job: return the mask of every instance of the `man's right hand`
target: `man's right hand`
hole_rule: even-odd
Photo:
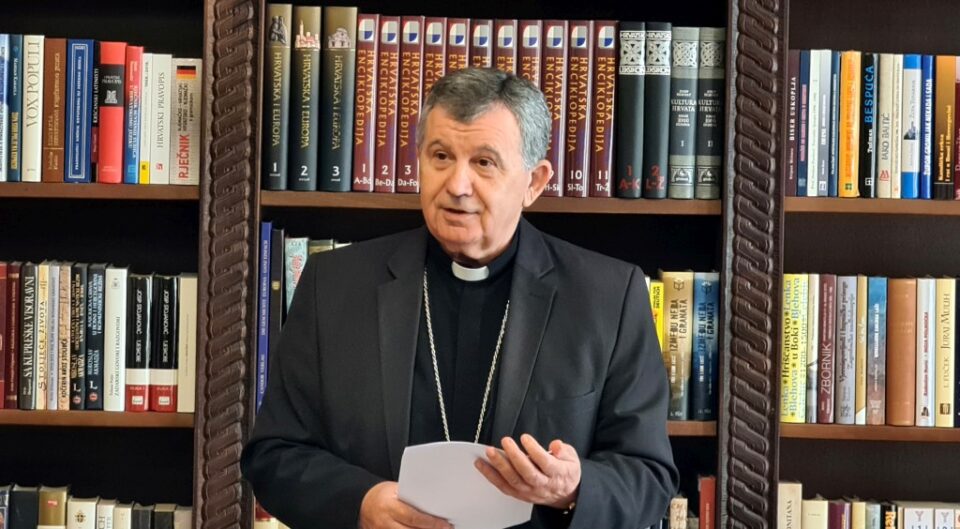
[[[398,499],[398,482],[381,482],[370,489],[364,497],[360,508],[359,525],[360,529],[453,529],[452,525],[445,520],[431,516],[419,511]]]

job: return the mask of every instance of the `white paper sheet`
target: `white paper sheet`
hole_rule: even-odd
[[[527,522],[532,516],[532,504],[515,499],[502,493],[487,480],[473,465],[477,459],[486,460],[485,445],[463,442],[440,442],[407,447],[403,452],[399,480],[399,499],[426,513],[448,520],[456,529],[502,529]]]

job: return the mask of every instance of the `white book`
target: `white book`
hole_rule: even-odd
[[[893,70],[893,56],[887,52],[879,55],[879,78],[877,94],[878,119],[877,124],[877,149],[876,153],[877,161],[877,198],[890,198],[892,126],[892,115],[893,109],[892,96],[893,84],[892,80]]]
[[[883,529],[883,522],[881,514],[881,505],[878,503],[867,503],[865,511],[865,524],[867,529]]]
[[[58,389],[60,380],[59,365],[59,298],[60,264],[51,262],[49,268],[47,318],[47,394],[46,398],[47,410],[58,410]]]
[[[936,279],[937,313],[936,378],[936,403],[935,426],[940,427],[952,427],[956,426],[954,419],[956,414],[954,389],[956,364],[955,351],[956,280],[952,278]]]
[[[193,413],[195,409],[196,376],[197,354],[196,350],[197,338],[197,301],[198,287],[197,276],[190,274],[184,274],[179,277],[178,361],[177,374],[177,413]]]
[[[916,332],[916,401],[915,426],[931,427],[935,425],[934,409],[936,398],[935,392],[936,382],[935,378],[936,344],[937,337],[936,328],[937,311],[936,306],[936,283],[934,278],[917,278]]]
[[[105,277],[104,308],[104,410],[122,412],[125,408],[125,377],[127,329],[127,312],[128,268],[112,267],[106,268]]]
[[[855,500],[850,502],[851,509],[849,529],[867,529],[866,520],[866,502]]]
[[[192,529],[192,509],[188,506],[177,506],[174,515],[174,529]]]
[[[114,510],[117,505],[117,499],[101,499],[97,505],[97,512],[96,517],[97,521],[96,529],[113,529],[114,514]]]
[[[898,511],[902,511],[902,518],[898,522],[898,526],[907,529],[934,529],[934,518],[935,504],[931,502],[897,501]]]
[[[97,529],[97,498],[83,498],[69,497],[67,504],[67,529]]]
[[[901,199],[902,146],[903,130],[902,114],[903,100],[903,54],[893,54],[892,91],[891,137],[891,157],[890,198]]]
[[[867,407],[867,334],[869,305],[868,296],[868,278],[864,275],[857,275],[856,312],[855,316],[856,324],[855,361],[855,425],[866,425]]]
[[[153,93],[152,82],[153,54],[143,52],[141,70],[140,127],[139,136],[140,142],[139,151],[140,155],[138,184],[151,184],[151,142],[153,126]]]
[[[132,513],[133,505],[128,503],[126,504],[117,504],[114,509],[113,516],[113,529],[131,529]]]
[[[22,148],[21,177],[22,182],[41,182],[42,152],[42,138],[43,124],[42,120],[43,98],[44,44],[44,35],[23,35],[23,107],[21,115],[22,126],[21,141]]]
[[[171,104],[173,96],[172,89],[172,56],[168,54],[153,54],[152,76],[151,85],[153,93],[152,98],[152,106],[153,112],[152,121],[153,125],[148,134],[150,138],[150,158],[152,165],[150,172],[150,184],[169,184],[169,169],[171,134]]]
[[[836,305],[836,322],[834,371],[835,375],[835,423],[851,425],[855,423],[856,385],[856,334],[857,276],[837,276]]]
[[[807,500],[802,500],[802,518],[801,529],[829,529],[828,501],[819,497],[815,499]]]
[[[806,357],[807,367],[806,390],[806,423],[817,423],[817,418],[819,383],[818,373],[819,363],[819,341],[820,280],[819,274],[808,274],[807,334],[807,350]]]
[[[777,529],[801,529],[802,505],[802,483],[796,482],[779,482],[778,487],[778,520]]]
[[[920,56],[916,54],[916,67],[908,67],[903,69],[901,120],[901,177],[900,184],[902,197],[902,189],[903,175],[910,174],[915,182],[919,183],[920,157],[920,143],[919,139],[922,113]]]
[[[0,33],[0,71],[5,74],[0,76],[0,182],[5,182],[8,178],[9,140],[9,106],[7,102],[10,97],[8,87],[10,74],[10,40],[9,35]]]
[[[202,100],[202,59],[186,59],[176,58],[171,61],[174,78],[173,119],[170,166],[171,168],[170,183],[181,185],[199,185]]]
[[[811,197],[818,196],[819,162],[820,99],[821,69],[821,50],[811,50],[810,54],[808,110],[807,157],[807,181],[806,196]],[[829,84],[829,78],[825,81]]]
[[[832,68],[833,54],[832,50],[819,50],[821,55],[820,62],[820,105],[819,110],[820,114],[819,123],[819,143],[817,191],[814,196],[826,197],[828,194],[829,182],[832,120],[831,116],[832,102]]]
[[[35,410],[48,410],[47,399],[48,369],[48,354],[49,350],[48,331],[50,266],[49,262],[42,262],[37,267],[37,279],[35,309],[35,321],[36,337],[34,363],[35,370],[34,391],[36,402]]]

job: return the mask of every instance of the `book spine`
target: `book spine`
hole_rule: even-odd
[[[837,276],[830,274],[821,274],[820,279],[820,294],[819,341],[818,398],[817,424],[834,424],[835,394],[835,354],[837,314]]]
[[[856,371],[856,276],[843,276],[837,278],[837,314],[835,372],[835,424],[855,424]]]
[[[70,303],[71,316],[70,321],[70,410],[80,410],[84,409],[86,398],[85,390],[86,386],[85,376],[86,370],[86,326],[87,314],[86,307],[87,303],[86,296],[88,284],[88,265],[80,263],[71,266]]]
[[[862,90],[861,86],[862,74],[861,53],[857,51],[846,51],[841,54],[841,68],[839,94],[839,144],[837,178],[838,182],[838,193],[840,197],[850,198],[859,196],[859,182],[860,144],[862,140],[860,134],[862,123],[860,116]]]
[[[20,385],[21,341],[21,272],[22,264],[18,262],[8,263],[8,282],[7,299],[2,302],[7,303],[7,333],[4,338],[6,346],[6,356],[1,359],[6,365],[6,384],[4,398],[4,408],[9,409],[17,409],[18,405]]]
[[[86,296],[86,323],[85,334],[86,349],[85,372],[85,409],[94,410],[103,410],[104,342],[104,311],[105,265],[90,265],[88,272],[88,278]]]
[[[260,227],[258,294],[258,331],[255,398],[255,409],[259,411],[266,388],[267,365],[269,346],[269,324],[271,316],[270,291],[271,252],[272,222],[263,221]]]
[[[917,283],[917,279],[889,279],[888,284],[888,331],[886,412],[885,413],[887,424],[897,426],[915,426],[916,389]]]
[[[936,384],[935,388],[936,402],[935,427],[955,427],[954,419],[956,403],[954,399],[955,373],[955,367],[956,359],[955,354],[956,282],[955,278],[942,278],[936,280],[936,334],[937,338],[936,347]]]
[[[197,358],[196,354],[197,332],[197,276],[185,274],[178,277],[178,285],[177,362],[177,400],[176,411],[180,413],[191,413],[195,411],[196,376]]]
[[[551,117],[551,134],[546,157],[551,164],[553,172],[542,194],[555,197],[563,196],[564,187],[565,155],[566,144],[567,102],[568,55],[567,40],[568,22],[564,20],[544,20],[543,25],[544,37],[542,43],[541,52],[543,60],[543,76],[541,85]]]
[[[692,342],[691,407],[691,419],[699,421],[716,420],[717,400],[717,376],[719,343],[718,339],[719,321],[719,273],[696,273],[694,279],[694,320]]]
[[[59,351],[57,344],[57,337],[58,329],[57,323],[59,315],[58,304],[59,263],[46,261],[41,263],[38,282],[38,292],[46,290],[45,302],[38,302],[38,322],[41,318],[45,322],[45,326],[39,327],[38,350],[45,359],[45,370],[37,371],[42,375],[39,382],[45,389],[44,405],[42,409],[51,410],[58,410],[57,394],[58,366],[57,360]]]
[[[652,280],[650,288],[650,300],[653,318],[659,346],[663,351],[664,335],[664,285],[662,281],[658,280]]]
[[[925,54],[922,58],[921,71],[921,107],[920,152],[919,199],[932,199],[933,149],[933,93],[934,85],[933,56]]]
[[[119,183],[123,181],[124,131],[124,100],[126,44],[121,42],[100,42],[99,132],[99,143],[97,167],[97,181],[103,183]]]
[[[697,87],[699,64],[699,27],[673,27],[672,32],[672,58],[669,109],[668,192],[667,197],[677,199],[694,199],[696,159]]]
[[[470,66],[478,68],[490,68],[493,64],[493,45],[491,37],[493,33],[493,20],[489,19],[472,19],[470,23],[472,39],[471,37],[469,52],[469,62]]]
[[[292,4],[267,3],[267,14],[270,24],[266,39],[264,83],[268,88],[263,103],[263,121],[264,125],[263,146],[263,188],[270,190],[286,190],[288,186],[288,165],[290,117],[290,94],[291,50]]]
[[[818,197],[820,159],[821,109],[823,102],[821,91],[823,83],[828,82],[829,78],[824,79],[822,71],[823,55],[821,50],[811,50],[810,55],[808,121],[807,152],[808,158],[805,196]]]
[[[170,184],[169,158],[170,159],[172,104],[172,56],[168,54],[154,54],[153,59],[151,85],[153,89],[152,99],[153,113],[152,120],[153,126],[144,134],[150,139],[149,143],[151,167],[149,173],[150,184]]]
[[[867,339],[868,297],[868,277],[859,274],[856,278],[856,330],[855,353],[855,425],[866,425],[867,375]]]
[[[66,39],[58,38],[45,38],[44,43],[43,76],[42,151],[41,182],[64,182],[64,98],[66,91],[67,63]]]
[[[378,39],[379,15],[375,14],[358,14],[356,56],[353,164],[353,177],[352,190],[359,192],[372,192],[374,188],[374,169],[376,100]]]
[[[7,180],[9,153],[9,119],[8,94],[9,78],[10,35],[6,34],[0,33],[0,182],[6,182]]]
[[[180,185],[199,185],[200,168],[202,73],[202,59],[173,59],[172,66],[174,73],[176,98],[174,99],[175,109],[172,114],[175,118],[171,135],[177,138],[176,144],[171,146],[171,161],[170,166],[172,171],[170,183]]]
[[[840,99],[841,95],[840,82],[840,72],[842,60],[840,52],[832,50],[831,54],[830,91],[830,112],[828,120],[829,128],[829,153],[828,184],[827,197],[838,197],[839,155],[840,117]]]
[[[139,184],[139,173],[141,112],[143,52],[143,46],[126,46],[125,80],[124,89],[125,119],[123,165],[124,163],[123,183],[130,184]]]
[[[264,381],[266,381],[269,371],[269,359],[274,353],[279,342],[284,313],[284,233],[282,229],[274,228],[271,231],[271,247],[269,278],[270,289],[269,296],[269,321],[267,358],[262,367]]]
[[[690,416],[690,379],[692,364],[692,329],[688,324],[691,320],[691,310],[694,300],[694,274],[690,272],[663,272],[662,277],[665,294],[664,310],[665,330],[663,356],[666,364],[671,388],[671,396],[668,411],[668,415],[671,420],[687,420]]]
[[[23,68],[23,97],[22,126],[21,181],[26,182],[41,182],[44,94],[44,35],[24,35]]]
[[[91,171],[91,182],[96,178],[99,154],[100,132],[100,74],[100,48],[99,44],[95,40],[92,49],[92,59],[91,63],[92,75],[91,103],[90,116],[91,122],[90,149]]]
[[[592,121],[593,108],[591,106],[592,84],[593,80],[594,21],[571,21],[569,26],[568,47],[568,80],[566,134],[566,144],[564,166],[564,183],[563,196],[576,197],[588,197],[590,150],[590,140],[589,131]]]
[[[623,198],[640,198],[641,193],[643,159],[644,113],[645,46],[646,35],[644,22],[621,22],[619,31],[620,47],[616,100],[616,139],[615,143],[616,155],[616,196]]]
[[[870,277],[868,281],[868,322],[867,345],[867,410],[866,425],[885,425],[886,377],[887,294],[887,277]]]
[[[150,173],[152,167],[151,156],[151,142],[152,130],[154,130],[153,83],[154,53],[143,53],[141,67],[140,119],[138,136],[140,142],[139,149],[138,184],[153,184]]]
[[[375,167],[374,191],[381,193],[392,193],[396,191],[396,164],[397,144],[396,140],[399,82],[399,57],[400,53],[399,36],[400,16],[380,16],[380,38],[378,54],[378,70]]]
[[[808,274],[807,323],[806,391],[805,416],[805,423],[816,423],[817,419],[818,400],[819,352],[819,330],[818,319],[820,307],[820,274]]]
[[[799,79],[799,100],[797,161],[797,183],[796,196],[807,196],[807,183],[809,171],[809,154],[810,150],[809,139],[809,131],[810,77],[811,67],[810,63],[812,54],[810,50],[801,50],[800,54]]]
[[[177,380],[178,288],[178,278],[174,276],[157,276],[154,280],[152,319],[150,333],[152,345],[149,362],[149,410],[157,412],[173,412],[177,410],[178,390]]]
[[[6,399],[8,380],[13,377],[9,374],[7,359],[9,354],[8,329],[10,322],[7,314],[10,309],[8,299],[9,296],[8,291],[15,287],[9,283],[8,274],[8,264],[0,260],[0,398]],[[0,401],[0,409],[5,407],[4,401]]]
[[[292,139],[289,156],[289,163],[293,171],[288,181],[289,189],[299,191],[317,191],[318,160],[319,95],[320,66],[321,6],[298,6],[293,7],[294,39],[292,58],[292,83],[295,93],[293,98],[291,111],[292,121]]]
[[[859,196],[866,198],[876,198],[876,193],[875,179],[876,177],[877,87],[878,75],[877,77],[878,57],[876,53],[861,53],[861,94],[860,98],[861,108],[858,170],[859,184]]]
[[[781,377],[781,394],[780,421],[787,423],[805,423],[806,367],[807,309],[808,293],[807,295],[808,279],[805,274],[783,274],[783,306],[782,321],[783,327]]]
[[[672,23],[646,23],[646,48],[644,118],[643,163],[644,190],[642,195],[646,198],[667,198],[667,177],[669,137]]]
[[[446,73],[450,73],[467,67],[469,63],[469,47],[468,36],[470,25],[470,19],[466,18],[447,18],[446,63]]]
[[[696,156],[695,161],[696,180],[694,199],[720,199],[723,152],[723,96],[725,88],[725,28],[700,28],[700,60],[698,69],[697,96]]]
[[[58,410],[69,410],[70,406],[71,362],[71,324],[72,320],[71,313],[71,264],[62,264],[59,268],[59,281],[57,285],[58,295],[56,308],[57,312],[57,337],[55,345],[57,349],[57,383],[55,392]]]
[[[9,37],[9,60],[7,70],[7,92],[8,124],[7,128],[8,136],[7,150],[9,154],[7,168],[7,182],[19,182],[21,178],[21,173],[23,109],[23,62],[24,58],[23,51],[23,35],[12,33]]]
[[[289,311],[290,305],[293,299],[294,293],[307,259],[307,246],[308,242],[306,238],[296,237],[289,237],[285,239],[284,253],[285,261],[285,310]]]
[[[903,56],[902,110],[901,121],[902,138],[901,147],[901,198],[908,199],[915,199],[919,197],[920,139],[920,133],[922,125],[922,88],[921,55],[908,54]]]
[[[88,183],[92,181],[90,154],[91,134],[92,82],[93,54],[94,44],[92,40],[69,40],[68,45],[68,70],[66,97],[66,171],[63,181]]]
[[[589,104],[592,108],[592,125],[588,130],[591,145],[588,149],[589,160],[589,195],[593,197],[612,197],[611,172],[613,168],[613,137],[615,108],[617,65],[617,23],[613,21],[595,21],[593,90],[592,99]]]
[[[903,54],[893,54],[892,97],[891,136],[891,159],[890,198],[901,198],[902,156],[903,121]]]
[[[430,91],[436,82],[445,75],[446,71],[447,18],[443,17],[426,17],[424,21],[425,31],[423,57],[423,74],[422,99],[424,103]]]
[[[106,268],[104,288],[104,368],[103,410],[124,412],[126,378],[127,316],[128,271],[123,268]]]
[[[494,53],[494,67],[499,70],[513,74],[517,74],[517,20],[505,19],[496,19],[494,23],[494,27],[496,38]]]
[[[323,132],[319,146],[319,162],[320,188],[324,191],[351,191],[352,162],[353,156],[349,125],[354,123],[357,13],[357,7],[325,7],[323,17],[323,37],[320,68],[320,111],[319,130]]]
[[[892,54],[882,53],[879,57],[879,82],[877,94],[878,102],[878,126],[876,198],[891,198],[892,161],[893,135],[893,74],[894,67]],[[951,78],[951,88],[953,82]],[[951,101],[951,111],[953,106]]]
[[[518,29],[521,40],[517,51],[518,65],[518,75],[527,80],[537,87],[541,88],[542,64],[541,42],[542,38],[542,20],[519,20]]]
[[[955,103],[960,100],[960,57],[955,57],[955,64],[954,68],[955,76],[955,87],[953,123],[953,138],[954,144],[952,182],[951,186],[954,190],[953,199],[960,197],[957,193],[956,189],[960,184],[960,123],[957,118],[960,117],[960,111]],[[950,194],[946,192],[947,196],[946,199],[950,199]]]
[[[816,191],[811,196],[829,197],[830,166],[830,159],[832,140],[831,134],[832,98],[832,79],[833,51],[824,49],[818,50],[820,57],[819,107],[818,126],[817,132],[818,136],[817,146],[818,150],[817,177],[817,184]]]
[[[916,393],[915,426],[930,427],[935,426],[936,380],[935,376],[936,370],[937,339],[936,332],[937,307],[936,284],[933,278],[918,278],[917,283],[916,328]]]
[[[800,50],[788,50],[787,93],[787,133],[785,173],[783,177],[785,196],[796,196],[797,146],[798,128],[799,86]]]
[[[24,263],[21,269],[21,340],[20,359],[18,408],[22,410],[30,410],[37,409],[36,384],[36,337],[37,265],[33,263]]]
[[[35,324],[36,340],[34,392],[36,396],[36,410],[48,410],[48,380],[50,376],[49,365],[49,323],[50,286],[49,263],[43,262],[37,265],[36,296],[36,320]]]
[[[136,274],[130,274],[128,282],[126,363],[125,370],[125,411],[141,412],[149,409],[150,324],[151,314],[152,277]]]
[[[419,169],[416,139],[418,122],[421,106],[423,74],[423,58],[424,44],[421,31],[424,23],[423,17],[411,16],[402,18],[403,33],[400,48],[400,71],[398,104],[399,108],[397,131],[397,174],[396,191],[400,193],[419,193]]]

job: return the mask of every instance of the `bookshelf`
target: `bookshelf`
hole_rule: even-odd
[[[196,202],[199,198],[199,190],[197,186],[137,186],[102,184],[82,184],[48,183],[39,184],[31,183],[1,183],[0,188],[0,198],[18,199],[22,198],[39,199],[86,200],[147,201],[191,201]]]
[[[782,424],[781,429],[781,437],[787,439],[833,440],[842,441],[888,441],[914,443],[960,443],[960,429],[954,428],[939,428],[884,426],[856,426],[817,424]]]
[[[0,425],[7,426],[85,427],[98,428],[182,428],[191,429],[193,425],[193,413],[159,413],[155,412],[137,413],[92,412],[88,411],[42,411],[0,410]]]
[[[889,216],[906,216],[910,215],[951,217],[960,216],[960,203],[953,201],[924,200],[880,199],[851,199],[829,198],[786,197],[784,210],[788,214],[804,215],[811,214],[866,215]]]

